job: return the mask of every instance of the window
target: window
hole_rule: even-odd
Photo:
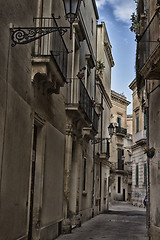
[[[109,193],[110,181],[110,177],[108,177],[108,191]]]
[[[87,67],[87,76],[86,83],[86,87],[89,93],[90,93],[91,86],[91,82],[90,78],[91,74],[91,70],[88,64]]]
[[[32,167],[31,174],[32,172],[31,179],[30,196],[30,208],[29,225],[29,234],[28,232],[29,237],[31,237],[32,231],[33,218],[33,214],[34,198],[35,182],[36,170],[36,160],[37,146],[37,142],[38,128],[35,124],[34,126],[33,137],[32,155]]]
[[[107,193],[107,178],[104,178],[104,197],[106,197]]]
[[[124,164],[123,160],[124,154],[124,149],[118,149],[118,169],[120,170],[124,170]]]
[[[110,143],[107,139],[107,155],[110,156]]]
[[[93,36],[93,18],[91,21],[91,32]]]
[[[118,193],[121,193],[121,177],[118,177]]]
[[[144,184],[146,185],[147,180],[146,176],[147,178],[147,173],[146,169],[147,171],[146,167],[146,163],[144,163]]]
[[[136,114],[136,133],[139,132],[139,114]]]
[[[148,129],[147,128],[146,113],[144,113],[144,130]]]
[[[118,127],[121,127],[121,119],[122,118],[118,117],[117,118]]]
[[[84,157],[84,164],[83,177],[83,191],[87,190],[86,189],[86,157]]]
[[[139,168],[137,164],[136,166],[136,186],[138,186],[139,182]]]

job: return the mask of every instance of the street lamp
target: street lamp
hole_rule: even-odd
[[[65,16],[68,21],[69,21],[70,25],[70,40],[72,37],[72,25],[75,20],[76,20],[80,6],[81,0],[63,0],[65,12]]]
[[[109,140],[112,138],[114,131],[114,127],[112,123],[110,123],[108,127],[108,131],[110,138],[96,138],[92,141],[92,145],[93,144],[101,143],[102,141]]]
[[[77,17],[81,1],[82,0],[63,0],[65,12],[66,19],[68,20],[70,24],[74,24],[73,23]]]
[[[109,131],[110,138],[112,138],[114,131],[114,127],[112,123],[110,123],[110,125],[108,127],[108,133]]]
[[[54,32],[58,31],[61,36],[66,33],[69,28],[70,30],[70,39],[72,39],[72,25],[75,20],[76,20],[80,6],[80,4],[82,0],[63,0],[63,1],[65,12],[66,19],[69,21],[70,25],[70,27],[59,27],[56,23],[56,26],[52,27],[41,26],[39,27],[17,27],[11,26],[11,36],[12,42],[11,46],[13,47],[18,44],[26,44],[34,41],[41,38],[42,37],[53,32]],[[52,13],[52,17],[55,22],[55,20],[54,13],[53,15]],[[40,19],[43,20],[43,19],[44,18]]]
[[[94,144],[93,149],[93,179],[92,194],[92,214],[94,217],[94,209],[93,205],[94,201],[94,193],[95,189],[94,191],[95,179],[95,145],[99,143],[101,143],[106,140],[107,140],[107,144],[108,146],[107,148],[108,158],[110,157],[110,152],[108,143],[109,143],[108,139],[109,140],[112,138],[114,130],[114,127],[112,123],[110,123],[108,127],[108,131],[110,138],[94,138],[94,141],[93,139],[92,144]],[[102,146],[100,151],[101,151],[102,154]]]

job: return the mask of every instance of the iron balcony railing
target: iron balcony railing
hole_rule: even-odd
[[[102,138],[97,138],[96,140],[98,144],[97,149],[97,153],[101,155],[102,154],[103,155],[107,155],[105,156],[110,157],[110,143],[108,139],[106,138],[100,139]]]
[[[57,68],[61,73],[61,74],[65,79],[67,75],[68,50],[65,44],[64,40],[59,31],[56,31],[54,32],[44,36],[40,39],[36,40],[34,46],[34,50],[33,55],[36,56],[52,56],[53,60],[55,63]],[[58,26],[54,18],[34,18],[34,22],[36,27],[58,27]]]
[[[93,114],[92,119],[93,119],[92,122],[93,127],[97,133],[98,131],[98,123],[99,117],[94,108],[93,107],[92,114]]]
[[[120,127],[116,127],[116,134],[128,135],[127,134],[127,129]]]
[[[98,116],[94,108],[93,107],[93,103],[83,82],[83,80],[77,78],[67,79],[66,90],[66,105],[71,106],[77,106],[85,113],[92,124],[93,128],[98,132]]]
[[[115,170],[124,170],[124,162],[122,161],[120,161],[116,163],[112,163],[112,169]]]
[[[138,44],[138,53],[137,66],[139,72],[141,70],[143,66],[153,53],[160,43],[160,38],[159,25],[160,21],[159,14],[160,9],[157,9],[157,10],[144,31],[142,35],[138,36],[137,40]]]
[[[146,135],[146,130],[142,130],[138,132],[135,134],[135,142],[143,141],[146,140],[147,136]]]

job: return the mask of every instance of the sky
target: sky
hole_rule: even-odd
[[[131,15],[135,10],[135,4],[134,0],[96,0],[97,5],[99,14],[99,23],[104,21],[106,26],[109,37],[112,47],[112,53],[115,64],[116,65],[112,68],[111,85],[112,90],[125,95],[130,102],[132,99],[132,92],[128,87],[135,77],[135,64],[136,46],[135,37],[134,33],[130,31],[129,27],[132,25],[130,19]],[[128,114],[132,114],[132,102],[128,107]]]

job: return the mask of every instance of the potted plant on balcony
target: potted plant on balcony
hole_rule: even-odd
[[[103,63],[100,59],[99,61],[98,59],[97,64],[96,70],[97,74],[101,76],[102,75],[105,68],[104,61]]]
[[[79,70],[78,74],[76,75],[78,78],[79,79],[83,79],[84,77],[84,72],[86,69],[86,67],[83,67],[83,68]]]

